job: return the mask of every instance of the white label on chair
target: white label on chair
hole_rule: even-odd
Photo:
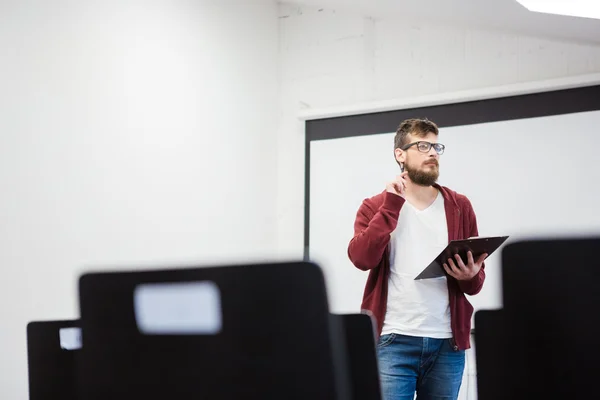
[[[76,350],[82,348],[81,333],[81,329],[76,327],[71,327],[67,328],[60,328],[59,331],[60,347],[65,350]]]
[[[137,325],[142,333],[163,335],[176,334],[198,334],[202,335],[217,334],[222,329],[222,320],[220,292],[215,282],[203,281],[201,282],[163,283],[142,284],[136,287],[134,294],[134,308]]]

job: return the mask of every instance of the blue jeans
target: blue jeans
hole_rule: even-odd
[[[377,347],[383,400],[413,400],[416,392],[418,400],[442,399],[457,400],[462,380],[465,363],[465,350],[454,350],[452,339],[438,339],[408,336],[392,333],[380,337]]]

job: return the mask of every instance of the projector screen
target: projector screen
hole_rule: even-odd
[[[509,235],[507,243],[525,238],[578,236],[600,234],[600,212],[596,209],[600,202],[600,169],[597,165],[600,138],[597,133],[600,126],[600,102],[581,102],[582,113],[570,108],[567,113],[513,118],[507,116],[488,122],[480,117],[477,123],[446,123],[439,107],[435,109],[406,110],[395,120],[385,115],[388,132],[356,131],[345,138],[334,125],[343,119],[326,121],[334,136],[330,140],[321,133],[318,139],[307,140],[307,228],[306,235],[308,258],[323,267],[328,290],[331,311],[335,313],[359,313],[364,286],[368,273],[357,269],[349,261],[347,253],[348,244],[353,235],[353,226],[357,211],[362,201],[383,191],[386,183],[400,173],[393,155],[393,138],[396,127],[406,116],[427,117],[440,125],[439,141],[447,146],[440,160],[440,176],[438,183],[465,195],[470,199],[476,213],[480,236]],[[501,253],[500,249],[486,261],[487,278],[482,291],[478,295],[468,297],[476,310],[502,308]],[[532,114],[543,114],[538,104]],[[367,126],[354,119],[353,126]],[[514,105],[515,112],[521,109],[517,101]],[[596,94],[600,99],[600,90],[595,86]],[[478,102],[476,107],[482,107],[484,102]]]

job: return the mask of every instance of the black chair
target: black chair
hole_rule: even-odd
[[[306,262],[227,266],[207,268],[189,268],[123,272],[90,273],[80,277],[79,288],[83,338],[82,356],[79,371],[79,390],[81,400],[183,399],[347,399],[349,393],[343,364],[339,362],[341,353],[334,345],[323,274],[318,266]]]
[[[502,253],[503,289],[504,308],[492,323],[496,325],[495,339],[490,335],[486,340],[488,349],[478,348],[478,375],[481,365],[492,365],[491,359],[499,356],[495,375],[491,369],[487,378],[495,377],[494,388],[502,384],[506,398],[517,399],[548,398],[565,398],[572,399],[589,398],[596,392],[597,360],[600,356],[600,350],[595,344],[600,336],[600,277],[599,238],[569,238],[521,241],[506,245]],[[490,350],[492,340],[497,343],[498,348]],[[478,325],[477,332],[478,338],[481,330]]]
[[[382,396],[379,377],[379,372],[376,349],[376,334],[374,321],[370,315],[364,314],[333,314],[332,318],[341,328],[345,345],[345,351],[348,365],[349,377],[351,384],[352,396],[347,399],[360,400],[380,400]]]
[[[64,320],[62,321],[33,321],[27,324],[27,349],[29,400],[53,400],[57,399],[68,400],[77,400],[75,376],[76,364],[81,342],[79,320]]]
[[[506,390],[506,384],[507,380],[512,379],[510,360],[511,352],[509,344],[506,340],[506,328],[504,314],[504,310],[480,310],[475,313],[475,322],[476,332],[474,336],[475,346],[475,354],[477,370],[477,384],[478,400],[504,400],[510,398]]]

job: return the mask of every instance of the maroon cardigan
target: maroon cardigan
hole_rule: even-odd
[[[364,200],[358,210],[354,226],[354,235],[348,246],[348,256],[356,267],[369,273],[364,291],[361,308],[372,313],[377,322],[378,334],[381,334],[387,305],[388,283],[390,273],[389,252],[390,235],[396,228],[401,208],[405,201],[402,197],[385,191],[375,196]],[[456,349],[470,349],[471,318],[474,310],[465,295],[476,295],[481,289],[485,279],[484,265],[478,274],[469,281],[460,281],[448,276],[448,284],[451,319],[451,328]],[[441,192],[444,198],[449,241],[464,239],[478,235],[477,222],[472,206],[468,198],[443,186],[435,185]]]

